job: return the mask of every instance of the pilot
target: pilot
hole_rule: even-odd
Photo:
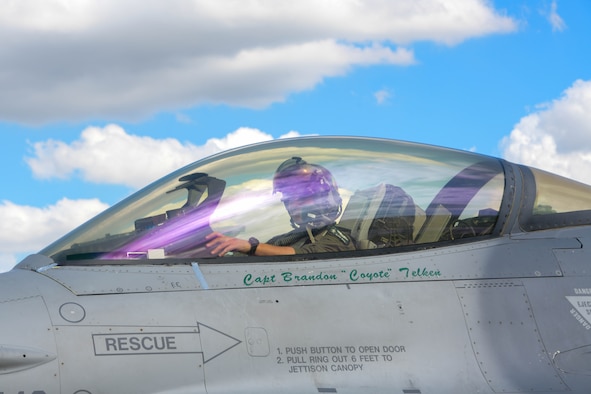
[[[255,237],[248,240],[229,237],[217,232],[210,234],[206,237],[208,241],[207,245],[213,255],[223,256],[227,253],[235,251],[250,255],[265,256],[346,251],[355,250],[355,244],[347,231],[336,226],[335,222],[342,211],[342,200],[339,194],[337,185],[331,173],[325,168],[319,165],[309,164],[300,157],[294,157],[285,161],[279,166],[274,175],[273,184],[274,193],[281,193],[284,205],[290,217],[291,226],[295,229],[290,232],[274,237],[265,243],[260,243]]]

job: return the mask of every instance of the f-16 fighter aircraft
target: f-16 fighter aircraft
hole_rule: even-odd
[[[197,393],[337,393],[341,394],[496,393],[590,393],[591,385],[591,186],[529,167],[478,154],[392,140],[343,137],[316,137],[274,141],[221,153],[178,170],[119,203],[0,276],[0,394]]]

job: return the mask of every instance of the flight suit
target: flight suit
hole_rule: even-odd
[[[318,229],[312,230],[313,241],[305,229],[297,229],[285,234],[271,238],[267,243],[272,245],[281,246],[292,246],[295,250],[296,254],[321,253],[345,251],[355,251],[355,244],[348,231],[340,228],[334,224]]]

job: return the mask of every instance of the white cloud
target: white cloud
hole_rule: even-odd
[[[509,136],[504,138],[501,144],[506,159],[529,165],[591,184],[591,128],[591,81],[578,80],[563,93],[562,97],[551,102],[540,105],[538,111],[521,119]]]
[[[374,93],[374,96],[376,100],[377,104],[384,104],[391,96],[391,94],[389,90],[387,89],[383,89]]]
[[[415,62],[413,51],[405,47],[417,41],[431,41],[451,45],[473,37],[513,31],[517,27],[513,20],[496,12],[487,0],[466,0],[459,2],[439,0],[341,0],[280,0],[263,2],[256,0],[174,0],[163,2],[132,0],[22,0],[3,4],[0,16],[0,49],[3,54],[0,71],[0,120],[33,123],[67,119],[77,120],[99,117],[129,119],[141,117],[162,109],[175,111],[202,103],[219,103],[252,107],[262,107],[284,99],[290,93],[310,89],[326,78],[344,75],[352,67],[380,64],[407,65]]]
[[[41,208],[37,207],[17,205],[9,201],[3,201],[0,205],[0,215],[3,219],[0,223],[0,273],[9,269],[17,262],[17,255],[34,253],[92,217],[106,209],[108,205],[96,199],[84,200],[72,200],[63,198],[54,205]]]
[[[553,0],[550,7],[551,7],[550,11],[547,16],[548,20],[552,27],[553,32],[554,31],[563,31],[566,27],[566,25],[564,21],[560,16],[557,11],[558,6],[556,0]]]
[[[85,0],[77,0],[73,1],[63,0],[58,0],[48,1],[43,3],[33,0],[21,0],[17,1],[2,2],[3,11],[0,15],[0,25],[16,28],[21,28],[34,31],[78,31],[90,26],[94,18],[94,14],[98,9],[93,1]]]
[[[199,159],[224,150],[273,139],[272,136],[257,129],[242,127],[220,139],[214,138],[209,140],[202,146],[197,146],[187,142],[183,143],[173,138],[159,139],[129,134],[118,125],[112,124],[104,127],[89,127],[83,130],[79,139],[69,144],[61,141],[49,140],[33,144],[34,156],[26,159],[35,177],[42,179],[57,178],[68,178],[75,174],[89,182],[127,185],[133,188],[139,188],[172,171]],[[289,136],[298,136],[298,132],[290,132]]]

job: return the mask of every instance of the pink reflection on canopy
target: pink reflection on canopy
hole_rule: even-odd
[[[193,209],[184,209],[176,216],[170,217],[167,213],[165,221],[140,233],[138,237],[114,251],[103,255],[101,259],[116,259],[145,258],[150,250],[163,248],[165,256],[190,257],[200,256],[205,257],[210,257],[205,244],[205,236],[212,232],[211,225],[212,221],[218,222],[235,218],[258,209],[263,209],[275,200],[268,189],[228,197],[223,203],[218,205],[219,199],[212,202],[205,201]]]

